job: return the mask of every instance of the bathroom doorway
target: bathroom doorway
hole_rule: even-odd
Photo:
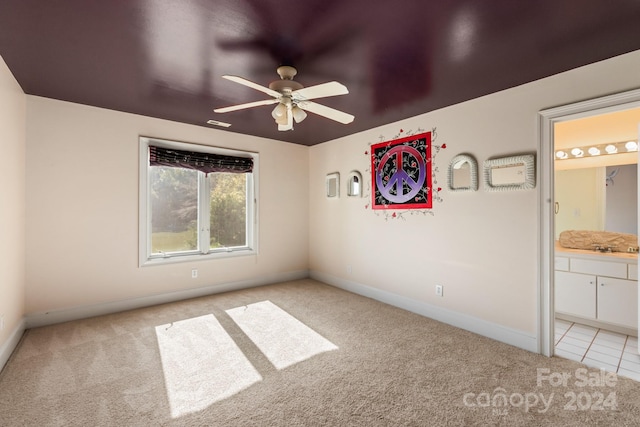
[[[555,255],[556,235],[555,174],[555,164],[556,152],[555,148],[556,125],[573,121],[640,108],[640,90],[636,90],[605,97],[541,111],[539,117],[540,141],[540,155],[539,170],[540,182],[539,188],[540,204],[540,265],[539,320],[539,349],[541,353],[550,356],[554,354],[556,341],[555,334]],[[634,141],[638,141],[638,126],[636,122]],[[570,211],[578,217],[582,216],[582,211]],[[633,155],[637,164],[637,151]],[[633,274],[637,275],[637,265]],[[562,326],[562,320],[557,323]],[[566,159],[574,163],[573,159]]]
[[[554,123],[554,313],[554,355],[640,380],[640,358],[637,339],[638,314],[637,249],[638,219],[638,140],[637,129],[640,122],[640,108],[633,108]]]

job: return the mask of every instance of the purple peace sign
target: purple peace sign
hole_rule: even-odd
[[[396,203],[403,203],[408,201],[418,194],[421,189],[425,179],[426,173],[426,165],[417,149],[406,145],[399,145],[387,151],[380,161],[376,170],[376,182],[378,190],[382,196],[391,202]],[[414,157],[418,166],[419,174],[417,182],[404,171],[402,157],[404,153]],[[382,178],[384,167],[388,161],[395,161],[395,171],[391,176],[385,186]],[[408,185],[410,189],[409,193],[403,194],[404,182]],[[396,194],[392,194],[391,191],[395,186]]]

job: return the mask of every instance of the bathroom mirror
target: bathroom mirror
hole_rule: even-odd
[[[637,210],[638,192],[637,164],[629,164],[560,170],[555,170],[554,189],[555,224],[556,239],[563,230],[580,230],[603,231],[633,234],[638,234]]]
[[[531,189],[535,188],[535,175],[534,154],[524,155],[485,160],[484,165],[484,179],[486,191],[502,191]]]
[[[478,187],[478,172],[477,163],[474,157],[466,154],[461,154],[455,156],[450,162],[448,170],[448,186],[450,191],[458,192],[471,191],[477,191]]]
[[[326,194],[327,198],[335,198],[339,197],[339,173],[331,173],[326,176]]]
[[[362,191],[362,175],[357,171],[352,171],[349,175],[347,182],[347,195],[350,197],[361,197]]]

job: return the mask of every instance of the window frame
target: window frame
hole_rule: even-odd
[[[258,153],[190,143],[140,136],[139,141],[139,266],[162,265],[169,263],[198,261],[243,256],[256,255],[258,251],[258,202],[258,183],[259,157]],[[247,219],[246,241],[248,245],[236,247],[207,248],[206,252],[202,246],[195,250],[176,253],[167,253],[163,255],[153,254],[151,250],[151,201],[150,182],[149,145],[182,150],[243,157],[251,157],[253,161],[253,172],[247,175],[247,203],[246,207]],[[206,193],[209,186],[207,177],[200,171],[198,177],[198,209],[199,223],[209,224],[209,217],[210,213],[208,200],[199,196],[201,191]],[[199,242],[208,241],[209,233],[208,227],[198,227]]]

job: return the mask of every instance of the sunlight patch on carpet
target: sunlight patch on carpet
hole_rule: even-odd
[[[282,369],[321,353],[338,349],[335,345],[286,312],[270,301],[263,301],[249,305],[226,310],[227,313],[262,352],[277,369]]]
[[[211,314],[155,327],[161,357],[169,403],[171,410],[171,416],[175,418],[204,409],[213,403],[231,396],[263,379],[214,316]]]

